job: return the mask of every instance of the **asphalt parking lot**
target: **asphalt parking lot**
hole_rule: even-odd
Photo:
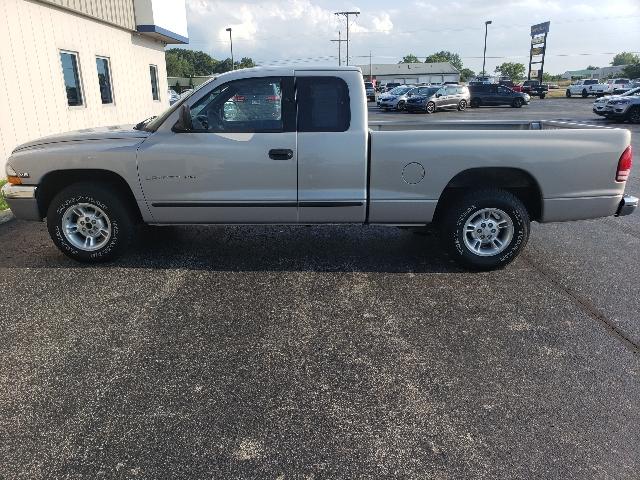
[[[10,221],[0,227],[0,478],[260,478],[283,479],[368,478],[464,479],[469,478],[638,479],[640,461],[640,213],[630,217],[561,224],[533,225],[531,240],[524,254],[505,270],[488,273],[464,273],[442,253],[434,236],[380,227],[159,227],[143,230],[132,253],[116,263],[98,267],[78,265],[65,257],[51,244],[44,225]],[[381,113],[370,103],[371,122],[426,122],[450,119],[557,119],[602,122],[591,113],[591,99],[535,99],[523,109],[499,107],[423,115]],[[637,165],[626,190],[640,196],[640,169]],[[633,148],[640,153],[640,126],[624,126],[634,131]]]

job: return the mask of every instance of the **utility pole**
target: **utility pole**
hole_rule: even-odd
[[[487,39],[488,27],[489,24],[493,24],[491,20],[487,21],[485,21],[485,34],[484,47],[483,60],[483,64],[482,75],[485,76],[486,74],[485,70],[486,54]]]
[[[226,28],[226,32],[227,30],[229,32],[230,42],[231,54],[232,72],[234,69],[234,59],[233,52],[232,33],[232,28]]]
[[[358,16],[361,13],[358,11],[345,11],[341,12],[335,12],[335,15],[340,16],[340,15],[345,16],[346,20],[347,27],[346,36],[347,36],[346,41],[346,52],[347,50],[346,57],[346,64],[348,67],[349,63],[349,16],[352,15]]]
[[[332,42],[337,42],[338,44],[338,50],[339,55],[338,56],[339,62],[339,66],[341,66],[341,46],[342,42],[346,42],[346,40],[342,40],[341,37],[341,31],[339,31],[339,37],[336,41],[336,39],[329,40]]]
[[[370,68],[369,75],[369,81],[372,82],[373,82],[372,75],[372,54],[370,50],[369,59],[369,64]]]

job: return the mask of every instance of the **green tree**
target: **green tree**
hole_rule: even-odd
[[[405,56],[404,56],[402,60],[399,62],[397,63],[420,63],[420,60],[413,54],[409,54]]]
[[[460,57],[457,53],[453,53],[448,51],[441,51],[430,55],[426,58],[425,63],[430,63],[449,62],[459,71],[463,69],[463,63]]]
[[[216,66],[214,70],[214,73],[224,73],[232,70],[232,63],[231,58],[227,58],[227,59],[220,61]]]
[[[512,62],[505,62],[495,68],[495,72],[501,75],[506,76],[515,81],[520,80],[524,75],[526,68],[524,64]]]
[[[636,54],[629,52],[622,52],[616,55],[615,55],[611,63],[612,66],[628,65],[640,63],[640,56]]]
[[[243,57],[239,63],[236,62],[236,68],[251,68],[256,66],[255,62],[250,58],[248,57]]]
[[[466,82],[472,78],[475,77],[475,72],[467,68],[462,68],[460,71],[460,79],[462,82]]]
[[[640,78],[640,62],[638,62],[627,66],[623,68],[623,74],[627,77],[631,79],[635,79]]]
[[[165,53],[167,68],[167,72],[168,76],[192,76],[211,75],[215,70],[216,66],[219,62],[206,53],[201,51],[197,51],[177,48],[170,48]]]
[[[595,66],[591,65],[590,65],[586,67],[586,70],[598,70],[600,67]]]
[[[562,75],[558,74],[552,74],[545,72],[543,74],[543,82],[547,82],[558,81],[562,80]]]

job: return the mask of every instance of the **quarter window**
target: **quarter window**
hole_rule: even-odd
[[[345,81],[336,77],[299,77],[296,81],[298,108],[298,132],[343,132],[349,129],[351,117],[349,90]]]
[[[112,84],[111,80],[110,63],[108,58],[102,57],[96,57],[96,63],[99,86],[102,104],[113,104],[113,99]]]
[[[157,66],[153,65],[149,65],[150,72],[151,88],[152,96],[153,100],[159,100],[158,75]]]
[[[68,106],[83,106],[83,96],[78,65],[78,53],[62,51],[60,54],[67,99]]]

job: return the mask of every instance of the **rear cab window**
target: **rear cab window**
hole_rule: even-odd
[[[351,120],[350,98],[348,86],[343,79],[336,77],[321,77],[297,77],[296,81],[297,99],[297,132],[344,132],[349,129]]]

